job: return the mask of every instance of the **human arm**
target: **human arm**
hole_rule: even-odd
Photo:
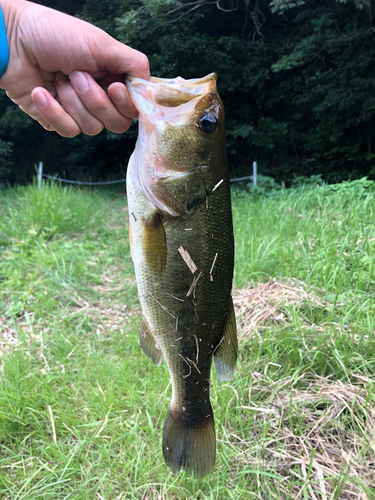
[[[54,130],[63,136],[74,137],[82,131],[90,136],[99,133],[104,127],[114,132],[122,133],[130,126],[131,118],[137,116],[137,112],[132,103],[123,82],[126,74],[146,79],[150,77],[148,61],[145,55],[120,43],[98,28],[90,24],[52,9],[23,0],[0,0],[6,28],[9,48],[9,62],[6,70],[0,79],[0,87],[6,90],[9,97],[23,110],[48,130]]]

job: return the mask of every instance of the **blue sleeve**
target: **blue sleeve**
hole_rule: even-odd
[[[9,60],[9,51],[7,38],[6,33],[4,20],[1,8],[0,6],[0,78],[6,70]]]

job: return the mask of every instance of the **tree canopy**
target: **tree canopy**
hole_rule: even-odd
[[[228,151],[232,174],[249,172],[252,161],[257,160],[261,172],[290,183],[294,176],[320,174],[328,181],[375,175],[375,154],[373,146],[375,138],[375,54],[373,16],[374,3],[366,0],[272,0],[192,0],[69,0],[45,0],[38,2],[81,17],[106,30],[113,36],[148,55],[152,74],[163,77],[201,77],[210,72],[218,73],[218,87],[226,109]],[[34,162],[44,161],[47,171],[76,179],[107,179],[124,175],[128,159],[134,147],[136,127],[121,136],[105,131],[95,137],[80,136],[73,139],[64,139],[45,131],[15,107],[2,92],[0,98],[0,180],[11,182],[26,182],[34,172]]]

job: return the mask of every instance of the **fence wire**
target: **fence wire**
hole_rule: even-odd
[[[55,176],[51,176],[46,174],[42,174],[43,177],[53,180],[72,184],[89,185],[106,185],[120,183],[126,182],[126,179],[116,180],[112,181],[96,182],[90,182],[78,181],[70,180],[59,178]]]
[[[114,184],[126,182],[126,179],[116,180],[112,181],[96,182],[90,182],[78,181],[70,180],[59,178],[58,177],[45,174],[42,174],[43,177],[46,178],[57,181],[62,182],[73,184],[86,185],[93,186]],[[246,180],[251,179],[254,177],[252,176],[245,176],[247,177],[243,177],[230,179],[230,183],[231,182]]]

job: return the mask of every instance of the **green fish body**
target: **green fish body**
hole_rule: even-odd
[[[140,344],[146,355],[158,366],[165,357],[172,383],[172,398],[166,418],[163,437],[163,452],[166,463],[175,473],[182,469],[202,478],[214,469],[216,446],[213,411],[210,402],[210,374],[213,357],[219,381],[228,381],[234,373],[238,350],[235,318],[231,296],[234,259],[234,247],[229,178],[227,163],[224,116],[224,109],[216,89],[216,75],[212,74],[201,79],[185,80],[179,77],[171,80],[152,78],[150,82],[133,77],[126,83],[132,99],[139,112],[139,135],[135,150],[129,163],[127,181],[131,247],[143,316],[140,332]]]

